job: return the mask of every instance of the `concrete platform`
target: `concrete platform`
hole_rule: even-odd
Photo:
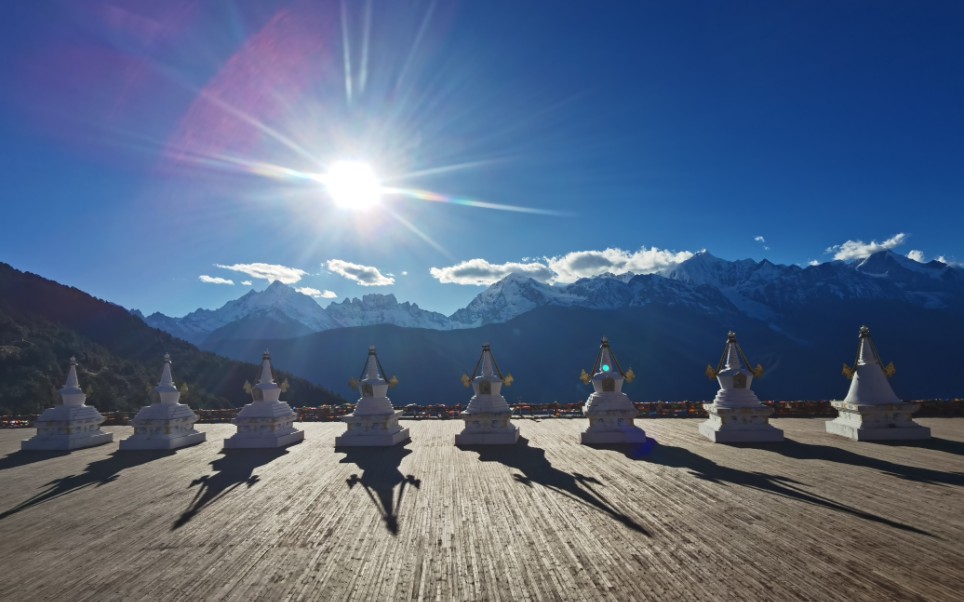
[[[401,421],[411,432],[411,443],[384,448],[335,449],[334,440],[346,427],[341,423],[296,423],[307,432],[303,443],[281,449],[222,450],[221,440],[235,432],[232,424],[198,424],[209,440],[174,452],[118,453],[114,444],[57,454],[17,451],[30,429],[0,429],[0,601],[360,600],[587,601],[681,600],[804,601],[960,600],[964,580],[964,418],[917,419],[934,434],[930,441],[895,443],[857,442],[825,433],[825,419],[772,419],[787,440],[761,447],[713,444],[697,432],[700,419],[646,419],[649,444],[609,450],[579,444],[586,419],[514,419],[524,436],[514,445],[461,449],[452,444],[463,423],[459,420]],[[133,428],[107,426],[120,439],[131,435]]]
[[[609,445],[638,444],[645,443],[647,439],[645,431],[638,427],[633,427],[622,430],[588,431],[580,433],[580,443],[590,445]]]

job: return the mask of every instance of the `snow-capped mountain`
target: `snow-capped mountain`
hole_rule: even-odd
[[[194,343],[201,345],[212,337],[218,339],[260,338],[273,332],[275,338],[289,338],[341,327],[392,324],[399,326],[445,330],[453,327],[453,323],[442,314],[425,310],[412,303],[399,303],[394,295],[371,294],[331,304],[328,308],[322,308],[315,300],[276,280],[263,291],[251,291],[215,310],[199,309],[181,318],[173,318],[157,313],[144,317],[134,309],[134,314],[142,317],[149,325]]]
[[[661,274],[604,274],[565,285],[550,285],[513,273],[482,291],[469,304],[448,317],[396,299],[394,295],[371,294],[321,307],[312,299],[277,281],[261,292],[252,291],[216,310],[198,310],[180,319],[154,314],[144,319],[148,324],[197,344],[212,336],[222,340],[244,338],[255,332],[275,332],[275,338],[289,338],[336,328],[390,324],[405,327],[439,330],[464,329],[505,322],[541,307],[568,307],[609,310],[644,307],[652,303],[724,318],[741,315],[763,321],[775,330],[785,332],[786,321],[802,307],[819,307],[836,301],[865,300],[902,302],[925,309],[946,309],[964,304],[964,270],[936,261],[923,264],[886,250],[861,260],[835,261],[804,268],[750,260],[726,261],[703,251]]]
[[[391,324],[406,327],[446,330],[453,327],[452,321],[441,313],[423,310],[416,304],[407,302],[399,303],[393,294],[368,294],[360,298],[346,299],[340,303],[333,303],[324,310],[334,322],[343,327],[358,326],[366,326],[376,324]]]
[[[180,318],[172,318],[159,313],[151,314],[144,319],[149,325],[194,343],[200,343],[215,331],[243,319],[259,318],[302,327],[303,333],[295,326],[291,336],[326,330],[338,326],[318,303],[288,286],[276,281],[262,291],[250,291],[238,299],[230,301],[217,310],[199,309]]]

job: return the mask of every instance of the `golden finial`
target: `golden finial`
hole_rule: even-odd
[[[705,374],[707,378],[711,381],[716,379],[717,375],[717,371],[711,365],[707,364]]]
[[[580,380],[585,384],[589,384],[591,380],[591,376],[583,369],[580,375]]]
[[[636,376],[632,369],[630,367],[624,375],[624,378],[627,383],[631,383],[635,378]]]
[[[514,378],[511,374],[511,373],[506,375],[506,376],[503,380],[504,386],[509,387],[514,383]]]
[[[399,381],[396,376],[393,375],[391,379],[389,381],[389,388],[393,388],[396,387],[399,383]]]
[[[287,392],[290,388],[290,384],[287,378],[286,377],[282,383],[281,382],[280,389],[282,393],[283,393]]]
[[[357,390],[359,385],[358,381],[354,378],[351,378],[348,382],[349,385],[352,390]]]
[[[854,375],[854,369],[849,366],[848,364],[844,363],[843,365],[842,374],[848,379],[852,379]]]
[[[892,378],[896,372],[896,368],[893,362],[891,362],[884,368],[884,372],[887,378]]]
[[[253,389],[253,384],[249,381],[245,381],[244,386],[243,384],[243,389],[246,394],[251,394]]]
[[[471,379],[465,372],[461,377],[461,381],[464,387],[468,388],[471,384]]]
[[[758,363],[751,371],[755,378],[759,379],[764,375],[765,371],[762,365]]]

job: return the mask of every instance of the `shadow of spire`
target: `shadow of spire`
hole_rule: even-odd
[[[0,459],[0,470],[8,469],[26,465],[58,457],[69,455],[70,451],[49,451],[31,450],[27,451],[21,450],[17,450]]]
[[[399,469],[402,459],[412,451],[399,445],[389,447],[348,447],[336,448],[336,452],[345,453],[346,457],[339,462],[344,463],[353,463],[362,471],[361,476],[353,473],[346,481],[349,490],[358,485],[364,490],[378,511],[391,535],[397,535],[400,529],[399,514],[406,486],[420,487],[421,481],[412,475],[403,475]],[[394,494],[398,487],[397,500]]]
[[[956,472],[947,472],[925,468],[909,466],[852,452],[848,450],[833,446],[802,443],[786,439],[783,443],[759,447],[763,450],[800,460],[820,460],[854,466],[859,466],[879,471],[888,475],[915,482],[951,486],[964,486],[964,473]],[[937,443],[929,447],[926,441],[916,442],[914,447],[925,447],[942,451],[955,448]],[[953,444],[953,441],[937,440]],[[885,445],[892,446],[891,442]]]
[[[179,529],[195,518],[200,511],[210,504],[226,495],[241,485],[245,485],[249,488],[259,482],[259,476],[252,474],[256,468],[268,464],[289,452],[283,448],[267,448],[263,449],[234,449],[221,451],[222,457],[213,460],[210,464],[215,472],[193,480],[187,488],[198,487],[192,502],[171,527],[171,531]]]
[[[955,455],[964,455],[964,442],[933,437],[929,439],[916,441],[886,441],[874,442],[880,444],[895,447],[911,447],[929,449]]]
[[[601,512],[632,530],[650,537],[650,532],[630,517],[618,510],[596,487],[602,483],[595,478],[577,473],[569,473],[556,468],[545,458],[545,450],[530,446],[526,438],[520,437],[517,443],[512,445],[482,446],[457,446],[463,450],[478,453],[480,462],[497,462],[521,472],[512,475],[516,481],[531,488],[535,483]]]
[[[719,465],[707,458],[684,448],[664,445],[654,443],[645,449],[638,446],[608,446],[604,448],[619,452],[634,460],[640,460],[671,467],[688,469],[694,477],[714,483],[738,485],[837,511],[868,521],[931,537],[935,535],[911,525],[888,519],[804,490],[801,482],[785,477],[758,472],[745,471]],[[783,446],[792,447],[800,444],[794,442],[787,441],[783,443],[757,448],[769,451],[779,451]]]
[[[79,490],[88,487],[99,487],[115,481],[123,470],[164,457],[173,455],[175,451],[143,451],[133,452],[127,451],[121,452],[115,450],[109,457],[90,463],[82,474],[72,475],[49,482],[44,485],[46,489],[11,509],[0,514],[0,520],[33,506]]]

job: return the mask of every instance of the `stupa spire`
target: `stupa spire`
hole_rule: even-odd
[[[66,380],[63,390],[79,390],[80,388],[76,369],[77,365],[76,357],[71,355],[70,363]]]
[[[270,353],[266,350],[263,354],[261,372],[261,374],[257,384],[274,384],[270,357]]]
[[[366,362],[365,370],[363,372],[363,380],[372,381],[384,380],[383,375],[383,371],[380,370],[380,364],[377,355],[376,347],[372,344],[369,348],[368,356]]]
[[[462,381],[466,387],[471,386],[474,394],[465,410],[459,415],[467,423],[462,432],[455,436],[456,445],[514,444],[518,439],[519,429],[510,422],[511,411],[500,389],[513,383],[512,375],[503,376],[491,350],[490,343],[483,343],[481,353],[470,378],[468,374],[463,374]]]
[[[174,383],[172,373],[172,364],[169,352],[164,354],[164,362],[160,379],[158,385],[162,387],[174,387]]]
[[[730,331],[727,336],[726,350],[724,366],[727,370],[737,371],[742,369],[743,365],[740,359],[740,349],[738,345],[735,332]]]

